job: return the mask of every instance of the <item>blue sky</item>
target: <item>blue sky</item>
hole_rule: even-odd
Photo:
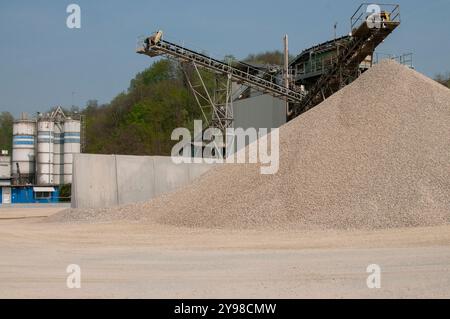
[[[88,99],[98,99],[100,103],[108,102],[119,93],[127,89],[130,81],[137,72],[141,71],[152,63],[152,59],[135,54],[136,41],[138,37],[160,29],[164,31],[166,39],[184,43],[189,47],[207,51],[219,58],[227,53],[243,59],[247,54],[282,48],[282,35],[289,34],[291,54],[296,54],[305,48],[333,38],[333,23],[338,21],[338,34],[343,35],[350,31],[350,17],[362,1],[351,0],[277,1],[261,0],[257,1],[169,0],[162,1],[142,0],[80,0],[64,1],[58,0],[12,1],[0,0],[0,111],[10,111],[16,116],[22,112],[44,111],[55,105],[69,106],[73,103],[83,107]],[[450,0],[396,0],[401,6],[402,24],[378,51],[399,54],[413,51],[415,65],[418,70],[430,76],[450,70]],[[81,6],[82,28],[77,30],[66,28],[66,8],[71,2]]]

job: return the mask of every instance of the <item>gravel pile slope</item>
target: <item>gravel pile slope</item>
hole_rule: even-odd
[[[179,226],[217,228],[287,228],[291,227],[349,229],[364,228],[373,229],[436,225],[450,222],[450,91],[427,77],[394,62],[388,61],[375,66],[353,83],[337,93],[318,106],[280,129],[280,169],[276,175],[261,175],[257,165],[232,165],[214,169],[189,187],[146,203],[107,210],[69,211],[54,217],[54,220],[67,222],[79,220],[95,221],[116,220],[138,220],[147,219],[161,223]]]

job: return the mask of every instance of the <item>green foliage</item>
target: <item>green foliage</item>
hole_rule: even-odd
[[[64,184],[66,185],[62,185],[59,190],[60,201],[63,202],[70,202],[71,192],[71,184]]]
[[[169,60],[161,60],[155,63],[149,68],[142,72],[137,74],[135,78],[131,81],[130,85],[129,92],[132,92],[140,88],[147,87],[152,84],[162,81],[176,79],[176,71],[175,66],[173,62]]]
[[[284,53],[278,50],[274,50],[276,51],[267,51],[263,53],[256,54],[252,54],[248,55],[244,62],[258,64],[263,64],[280,65],[280,66],[284,64]],[[289,58],[290,60],[294,58],[290,54]]]
[[[177,127],[189,127],[194,119],[201,119],[201,113],[185,82],[184,77],[177,63],[169,60],[160,60],[144,71],[138,74],[131,82],[128,91],[120,94],[107,105],[99,106],[91,100],[83,112],[86,120],[86,135],[87,143],[85,151],[89,153],[144,155],[170,155],[171,148],[176,141],[171,141],[171,132]]]
[[[280,51],[272,51],[270,52],[268,51],[263,53],[257,54],[252,54],[248,55],[246,59],[244,61],[249,63],[262,64],[267,64],[282,65],[283,63],[283,53]]]
[[[179,64],[171,60],[163,59],[152,64],[149,68],[138,74],[130,83],[129,89],[115,97],[109,104],[99,106],[96,100],[89,101],[83,113],[86,123],[86,147],[85,152],[91,153],[114,154],[147,155],[170,155],[172,147],[176,141],[171,141],[171,132],[178,127],[185,127],[192,130],[194,119],[204,119],[201,111],[190,90]],[[254,55],[248,55],[247,62],[266,64],[282,64],[283,58],[283,52],[275,51]],[[216,77],[213,73],[200,69],[200,73],[211,96],[213,96]],[[187,75],[191,80],[196,78],[196,72],[193,66],[185,65],[184,69]],[[224,59],[232,63],[235,59],[230,55]]]
[[[0,150],[8,150],[11,155],[12,147],[12,140],[13,126],[13,122],[14,120],[12,115],[8,112],[1,112],[0,115]]]

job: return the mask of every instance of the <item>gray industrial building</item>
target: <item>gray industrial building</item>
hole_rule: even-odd
[[[262,128],[277,128],[286,123],[286,102],[278,98],[263,94],[260,94],[255,96],[233,102],[234,126],[236,128],[241,128],[245,129],[253,127],[257,129]]]

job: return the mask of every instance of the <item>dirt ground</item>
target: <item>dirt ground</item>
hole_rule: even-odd
[[[0,208],[0,298],[385,298],[450,298],[450,226],[376,231],[332,231],[298,232],[231,231],[179,228],[147,224],[90,224],[68,225],[46,223],[44,218],[65,208],[60,206],[20,206]],[[367,276],[366,267],[375,263],[381,267],[381,289],[368,289],[366,282]],[[81,289],[69,289],[66,284],[68,264],[78,264],[81,268]]]

